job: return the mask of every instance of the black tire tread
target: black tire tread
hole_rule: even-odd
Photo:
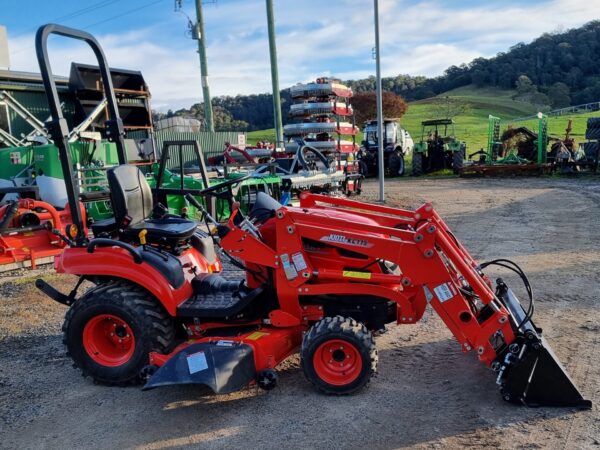
[[[352,318],[339,316],[324,318],[312,326],[303,338],[301,353],[301,365],[306,378],[320,391],[329,395],[348,395],[354,393],[363,388],[369,383],[372,375],[376,373],[378,362],[378,355],[373,336],[366,326]],[[357,339],[361,346],[369,349],[370,367],[370,371],[365,380],[351,390],[340,392],[329,389],[313,379],[308,371],[308,364],[311,364],[311,359],[308,355],[308,347],[310,343],[319,337],[328,334],[342,334]]]
[[[600,139],[600,125],[594,126],[595,127],[590,127],[588,123],[588,126],[586,130],[585,138],[594,140],[596,139]]]
[[[412,163],[412,175],[415,176],[422,176],[423,174],[423,157],[421,153],[417,152],[413,152]]]
[[[453,151],[452,158],[452,169],[454,174],[459,174],[461,171],[463,167],[464,163],[464,152],[462,149],[454,152]]]
[[[592,117],[587,119],[587,128],[589,129],[596,128],[600,128],[600,117]]]
[[[167,353],[174,347],[175,339],[175,329],[172,318],[157,300],[141,287],[123,280],[111,280],[88,290],[82,297],[75,301],[66,314],[62,329],[63,333],[63,343],[67,352],[67,356],[72,356],[69,350],[67,332],[74,318],[80,311],[91,303],[102,303],[113,304],[117,303],[128,304],[133,314],[142,318],[144,330],[151,330],[152,350],[162,353]],[[139,373],[124,380],[113,381],[101,378],[91,372],[73,357],[74,367],[79,369],[84,377],[90,376],[96,383],[105,385],[124,386],[138,384],[143,381]]]
[[[404,175],[405,170],[404,157],[401,153],[397,152],[393,152],[389,157],[388,161],[389,177],[396,177]],[[400,169],[402,166],[402,173],[400,173]]]

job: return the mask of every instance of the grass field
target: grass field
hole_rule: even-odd
[[[510,124],[512,119],[533,115],[538,112],[535,106],[525,102],[512,100],[515,91],[494,89],[480,89],[467,86],[443,93],[440,97],[447,97],[462,99],[469,107],[467,112],[455,118],[455,128],[456,136],[467,143],[467,153],[472,153],[479,149],[487,147],[487,134],[488,118],[490,114],[499,117],[504,121],[502,125],[503,130]],[[407,129],[415,141],[419,140],[421,133],[421,121],[434,118],[436,114],[436,97],[428,99],[410,103],[408,112],[401,120],[403,127]],[[576,141],[583,141],[585,133],[587,117],[600,115],[596,113],[573,114],[549,118],[549,131],[552,136],[563,136],[569,119],[573,120],[573,130],[572,134]],[[267,129],[248,133],[248,143],[253,144],[261,140],[274,141],[275,137],[274,129]],[[537,132],[537,119],[515,123],[515,126],[526,126]],[[358,134],[356,142],[362,141],[362,134]]]

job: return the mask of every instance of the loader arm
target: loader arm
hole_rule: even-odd
[[[348,222],[342,219],[315,216],[304,212],[288,211],[290,221],[296,229],[298,236],[362,254],[374,260],[380,259],[398,264],[401,276],[376,274],[348,271],[333,271],[326,268],[313,268],[310,277],[302,276],[302,286],[308,287],[307,295],[311,294],[312,285],[328,284],[330,279],[338,279],[351,283],[351,288],[354,292],[368,295],[384,286],[388,289],[385,298],[394,299],[398,305],[397,319],[399,323],[416,323],[422,316],[427,303],[431,305],[455,336],[465,352],[476,348],[479,359],[489,366],[497,357],[499,346],[493,344],[492,336],[503,336],[504,346],[513,343],[515,336],[509,319],[510,313],[496,297],[494,292],[477,269],[477,265],[459,242],[451,238],[449,229],[438,217],[431,205],[427,204],[413,212],[401,210],[394,220],[411,225],[412,230]],[[474,297],[480,300],[479,311],[473,307]],[[320,289],[334,293],[334,287],[330,285]],[[393,292],[402,291],[402,296],[396,300]],[[345,204],[350,205],[352,201],[342,200]],[[294,287],[298,287],[298,281],[293,280]],[[392,213],[394,209],[390,208],[385,212]],[[358,216],[363,212],[352,211]],[[327,199],[333,203],[339,199]]]

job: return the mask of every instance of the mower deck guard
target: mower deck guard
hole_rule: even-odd
[[[255,367],[252,347],[247,345],[229,341],[222,340],[214,343],[200,343],[187,346],[172,357],[152,375],[142,390],[146,390],[162,386],[182,384],[202,384],[211,388],[215,393],[222,394],[230,393],[239,390],[255,379]]]
[[[526,316],[522,307],[514,293],[500,281],[499,285],[500,298],[511,314],[516,323],[523,332],[525,337],[513,351],[508,350],[504,357],[504,363],[500,366],[498,379],[503,397],[508,401],[533,406],[577,407],[588,410],[592,405],[591,401],[584,399],[582,395],[571,379],[546,340],[542,335],[542,330],[536,327],[531,320],[523,321]]]

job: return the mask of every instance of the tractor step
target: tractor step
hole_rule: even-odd
[[[177,311],[177,317],[216,318],[230,318],[241,313],[252,300],[262,293],[263,288],[249,289],[241,282],[228,280],[217,274],[204,274],[193,280],[194,295],[178,306]]]

